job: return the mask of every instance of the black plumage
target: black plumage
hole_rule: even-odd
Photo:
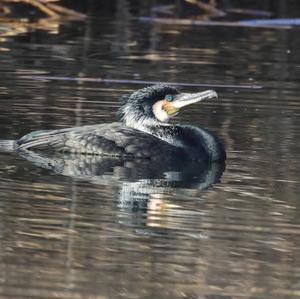
[[[172,147],[167,143],[149,134],[125,126],[121,123],[117,122],[116,123],[104,124],[66,129],[45,131],[37,131],[26,135],[16,142],[18,149],[33,150],[41,150],[65,152],[88,154],[93,154],[113,156],[133,156],[141,158],[148,158],[159,154],[159,150],[169,154],[178,152],[176,148]]]
[[[24,150],[37,151],[65,152],[96,155],[126,157],[150,159],[156,160],[164,159],[215,160],[225,160],[225,155],[224,147],[217,137],[203,129],[191,126],[181,125],[172,125],[160,120],[160,116],[155,114],[153,106],[161,101],[163,107],[177,109],[176,107],[182,107],[190,103],[198,101],[194,94],[180,94],[175,88],[165,85],[155,85],[137,91],[128,96],[121,97],[121,106],[117,114],[119,122],[55,130],[36,131],[26,135],[15,142],[15,149],[20,151]],[[175,98],[171,104],[163,100],[169,95]],[[168,113],[163,109],[158,111],[165,117],[168,117]],[[214,92],[210,91],[209,96],[205,95],[207,98],[211,98]],[[194,99],[191,101],[193,95]]]

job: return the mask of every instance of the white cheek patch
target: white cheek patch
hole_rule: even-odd
[[[163,108],[163,106],[166,102],[165,100],[161,100],[161,101],[156,102],[152,107],[153,112],[156,118],[162,122],[167,122],[170,117],[167,113]]]

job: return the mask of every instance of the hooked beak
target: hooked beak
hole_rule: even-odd
[[[206,90],[206,91],[195,93],[181,93],[175,96],[173,101],[171,103],[174,108],[179,109],[185,106],[202,101],[207,100],[213,99],[218,97],[216,92],[212,90]]]
[[[206,90],[206,91],[195,93],[181,93],[177,95],[174,96],[174,100],[171,102],[166,103],[164,106],[165,111],[167,112],[169,116],[174,116],[178,114],[179,109],[185,106],[205,100],[209,100],[214,98],[218,98],[217,94],[215,91],[211,90]]]

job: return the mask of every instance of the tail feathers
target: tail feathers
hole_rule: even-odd
[[[48,149],[50,145],[52,149],[56,148],[58,149],[62,146],[64,145],[65,137],[65,133],[66,133],[71,130],[69,129],[63,129],[59,130],[51,130],[35,131],[28,134],[24,136],[16,142],[17,148],[21,150],[29,150],[33,149],[38,150]]]
[[[0,140],[0,152],[13,152],[15,149],[15,140]]]
[[[18,149],[23,150],[41,150],[48,149],[49,145],[53,150],[54,148],[58,149],[64,145],[64,140],[65,138],[63,134],[59,134],[55,136],[42,136],[35,139],[28,140],[23,140],[21,139],[17,141],[17,145]]]

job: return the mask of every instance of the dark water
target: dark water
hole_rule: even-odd
[[[0,153],[0,298],[204,298],[208,299],[251,298],[298,298],[300,294],[300,203],[299,199],[300,153],[300,117],[299,82],[300,74],[299,29],[261,29],[206,27],[181,27],[153,25],[123,18],[119,23],[108,19],[90,20],[85,24],[75,22],[60,25],[54,32],[34,30],[20,34],[3,32],[0,51],[0,135],[2,139],[16,139],[32,130],[57,128],[113,121],[118,104],[117,97],[142,86],[135,84],[118,84],[29,79],[31,76],[96,77],[111,79],[143,80],[234,85],[260,85],[262,89],[216,88],[221,101],[201,103],[191,106],[177,117],[176,121],[205,127],[224,139],[228,157],[224,174],[214,168],[201,171],[196,175],[183,179],[180,173],[148,174],[140,165],[101,163],[96,170],[92,161],[77,161],[74,167],[71,157],[60,174],[43,168],[12,153]],[[195,87],[182,87],[186,91],[203,90]],[[168,175],[173,178],[169,184]],[[189,184],[193,178],[196,184]]]

